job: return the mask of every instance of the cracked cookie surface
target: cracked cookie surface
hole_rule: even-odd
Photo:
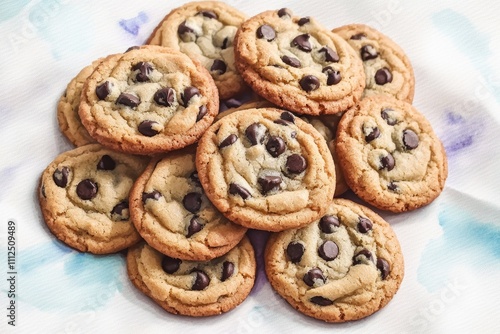
[[[341,167],[348,185],[360,198],[380,209],[398,212],[416,209],[433,201],[442,192],[448,173],[448,167],[446,153],[441,142],[434,132],[430,123],[417,109],[410,104],[385,95],[378,95],[365,98],[355,107],[347,111],[341,119],[338,127],[336,147]]]
[[[51,232],[59,239],[68,245],[80,251],[98,254],[113,253],[124,249],[136,243],[141,239],[130,219],[128,203],[129,192],[135,180],[145,168],[148,162],[146,158],[122,154],[104,148],[98,144],[89,144],[61,154],[44,170],[41,179],[39,191],[39,201],[44,219]]]
[[[83,89],[79,115],[85,128],[89,131],[90,135],[103,145],[112,149],[133,154],[154,154],[182,148],[195,142],[212,123],[219,106],[217,89],[209,73],[197,62],[177,51],[157,46],[144,46],[129,49],[127,52],[108,57],[99,65],[88,79]]]
[[[214,315],[229,311],[239,305],[247,297],[255,282],[256,265],[253,247],[247,237],[244,237],[237,246],[221,257],[206,262],[190,261],[184,261],[166,256],[143,242],[129,249],[127,256],[127,270],[129,278],[137,288],[167,311],[171,313],[192,316],[207,316]]]
[[[257,15],[244,22],[236,34],[235,49],[236,65],[245,81],[256,92],[276,105],[298,113],[311,115],[332,114],[343,111],[354,105],[360,98],[365,85],[365,78],[362,64],[352,48],[342,38],[323,27],[312,17],[295,17],[289,9],[284,8],[277,11],[268,11]]]
[[[272,231],[276,231],[305,225],[320,216],[326,207],[326,202],[332,198],[335,190],[335,169],[332,157],[325,141],[313,127],[287,111],[269,108],[260,108],[237,111],[221,119],[206,131],[198,143],[196,162],[199,178],[207,196],[216,207],[230,220],[246,227]]]
[[[333,32],[344,38],[356,51],[363,63],[366,79],[366,85],[363,96],[369,96],[377,94],[387,94],[393,96],[398,99],[411,103],[414,97],[415,81],[413,68],[408,58],[400,46],[383,34],[375,29],[363,24],[351,24],[333,29]]]
[[[179,151],[170,153],[162,157],[158,157],[152,160],[144,172],[136,181],[130,195],[130,208],[132,220],[138,231],[148,244],[164,254],[179,259],[197,261],[206,261],[225,254],[241,240],[246,232],[246,228],[233,223],[224,217],[210,202],[206,197],[199,181],[195,165],[195,147],[190,147]]]
[[[404,262],[399,243],[390,225],[379,216],[369,209],[351,201],[342,199],[335,199],[328,203],[328,209],[320,219],[304,227],[272,234],[267,243],[265,253],[265,270],[272,287],[292,306],[306,315],[329,322],[341,322],[360,319],[372,314],[386,305],[398,290],[404,275]]]
[[[147,44],[164,46],[178,50],[198,60],[211,74],[219,91],[220,99],[228,99],[245,89],[244,82],[234,65],[234,54],[233,39],[240,24],[245,21],[246,17],[243,13],[225,3],[212,1],[202,1],[198,2],[190,2],[171,11],[156,28],[148,40]]]

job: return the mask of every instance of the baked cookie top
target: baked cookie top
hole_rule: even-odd
[[[308,224],[322,214],[328,200],[332,198],[335,188],[335,170],[333,160],[325,141],[311,125],[294,116],[291,112],[270,108],[240,110],[222,118],[206,131],[198,143],[196,162],[199,178],[207,196],[216,207],[229,219],[246,227],[271,231],[278,231]]]
[[[51,232],[59,239],[68,245],[80,251],[98,254],[113,253],[124,249],[138,242],[140,238],[130,219],[128,202],[129,192],[135,179],[141,174],[148,162],[147,158],[128,155],[109,150],[98,144],[89,144],[60,154],[44,171],[41,178],[39,193],[39,201],[44,219]]]
[[[244,82],[234,65],[234,54],[233,39],[240,24],[246,20],[246,16],[238,10],[223,2],[211,1],[202,1],[198,2],[190,2],[172,10],[155,29],[149,38],[147,44],[169,47],[180,51],[198,60],[211,74],[216,84],[222,99],[228,99],[244,89]]]
[[[59,100],[57,107],[57,117],[60,130],[74,146],[81,146],[96,142],[90,135],[81,122],[78,112],[80,101],[80,96],[85,82],[90,75],[98,65],[102,62],[103,58],[101,58],[94,61],[89,65],[83,68],[68,84],[64,93]]]
[[[335,199],[328,203],[328,208],[324,216],[312,223],[299,229],[294,229],[272,234],[267,243],[265,254],[265,270],[272,287],[295,308],[306,315],[329,322],[342,322],[364,318],[385,306],[398,290],[404,275],[404,262],[399,243],[390,225],[370,209],[345,199]]]
[[[362,63],[351,47],[342,38],[323,27],[312,17],[294,17],[289,9],[284,8],[277,11],[267,11],[257,15],[244,22],[236,34],[235,43],[236,66],[247,84],[260,95],[276,105],[298,113],[314,115],[323,114],[331,114],[343,111],[354,105],[360,98],[365,85],[365,79]]]
[[[184,261],[166,256],[145,243],[141,243],[129,249],[127,256],[127,269],[129,277],[136,287],[167,311],[171,313],[192,316],[207,316],[214,315],[229,311],[238,305],[248,296],[255,282],[256,265],[253,247],[246,236],[238,245],[223,256],[209,261],[200,262],[194,261]]]
[[[158,157],[152,160],[144,172],[136,181],[130,195],[130,205],[131,217],[138,231],[150,246],[169,256],[185,260],[206,261],[225,254],[241,240],[247,229],[231,222],[218,212],[206,197],[199,181],[195,165],[195,147],[190,147],[179,151],[170,153],[162,157]]]
[[[400,46],[388,37],[377,30],[366,25],[360,24],[351,24],[333,29],[333,32],[344,38],[356,51],[363,63],[366,79],[366,86],[364,92],[364,96],[369,96],[382,93],[390,95],[396,98],[410,103],[413,101],[415,84],[414,71],[409,59]]]
[[[378,208],[395,212],[413,210],[429,203],[437,197],[443,189],[448,172],[446,153],[441,142],[434,132],[430,123],[417,109],[410,104],[385,95],[366,97],[355,107],[346,112],[341,119],[338,127],[336,148],[340,164],[349,187],[362,199]]]
[[[92,137],[105,146],[123,152],[137,154],[153,154],[178,149],[194,143],[211,124],[218,111],[218,93],[210,74],[197,62],[177,51],[157,46],[143,46],[135,48],[130,48],[127,52],[108,57],[98,66],[86,82],[82,93],[79,114],[84,125]]]

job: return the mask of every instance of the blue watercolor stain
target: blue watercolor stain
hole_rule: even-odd
[[[483,267],[500,267],[500,227],[498,220],[499,215],[492,216],[490,221],[481,221],[470,212],[466,211],[462,205],[444,204],[439,214],[439,223],[444,233],[438,238],[431,240],[424,249],[418,271],[418,280],[430,293],[440,290],[450,281],[454,281],[454,277],[450,277],[453,268],[469,267],[480,272]]]
[[[145,12],[139,12],[139,13],[136,17],[129,19],[123,19],[119,21],[119,25],[127,32],[135,36],[137,36],[139,32],[140,27],[145,23],[148,21],[148,17]]]
[[[481,31],[465,16],[451,9],[446,9],[433,14],[432,19],[433,24],[453,42],[457,49],[469,58],[471,62],[481,74],[485,81],[484,83],[486,87],[494,96],[498,103],[500,101],[500,85],[494,81],[492,74],[494,72],[488,60],[492,53],[490,47],[491,41],[491,37]]]
[[[123,288],[121,277],[125,263],[123,257],[119,255],[98,256],[86,253],[81,253],[71,249],[58,241],[53,241],[18,251],[18,275],[23,279],[19,279],[19,300],[43,311],[53,311],[72,314],[84,311],[92,311],[102,307],[118,292]]]
[[[0,5],[0,22],[6,21],[10,19],[20,13],[21,11],[31,0],[3,0],[1,4]]]

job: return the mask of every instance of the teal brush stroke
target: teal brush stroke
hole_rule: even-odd
[[[6,21],[14,17],[21,12],[24,7],[31,1],[29,0],[3,0],[0,4],[0,22]]]

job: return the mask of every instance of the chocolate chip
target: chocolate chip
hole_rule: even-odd
[[[149,77],[153,70],[153,67],[151,63],[147,62],[140,62],[136,64],[132,67],[133,72],[134,71],[139,71],[136,75],[136,81],[139,82],[146,82],[150,80],[150,77]]]
[[[294,139],[296,138],[297,134],[297,132],[296,131],[292,131],[290,134],[290,137]]]
[[[245,133],[245,134],[247,138],[250,142],[252,146],[263,143],[265,138],[266,131],[266,127],[260,123],[255,122],[257,123],[253,123],[246,128]]]
[[[215,59],[210,69],[210,71],[214,72],[218,72],[218,74],[223,74],[226,72],[227,68],[227,66],[225,62],[219,59]]]
[[[186,237],[188,238],[195,234],[196,233],[202,230],[204,226],[201,219],[197,216],[193,216],[190,220],[190,222],[188,228]]]
[[[164,255],[161,264],[162,268],[166,273],[171,274],[175,273],[179,268],[182,261],[179,259],[177,259]]]
[[[393,126],[397,124],[397,120],[393,118],[390,117],[389,113],[395,110],[388,108],[381,110],[381,116],[387,123],[389,125]]]
[[[372,45],[368,44],[366,45],[364,45],[360,50],[360,55],[362,60],[365,61],[377,58],[379,54],[377,50]]]
[[[133,94],[129,93],[121,93],[118,97],[116,101],[117,104],[119,104],[127,106],[133,108],[137,107],[140,103],[141,102],[139,97]]]
[[[267,175],[263,177],[259,177],[257,181],[261,187],[261,193],[265,195],[266,194],[271,191],[279,187],[282,181],[282,180],[281,176],[273,175]]]
[[[58,187],[64,188],[67,186],[70,169],[67,167],[63,167],[60,169],[56,169],[53,174],[53,180]]]
[[[213,11],[212,11],[206,10],[208,11],[201,11],[197,14],[200,14],[204,16],[205,17],[212,19],[216,19],[218,18],[217,14]]]
[[[340,225],[340,221],[339,223],[338,217],[331,215],[325,215],[320,219],[319,224],[320,229],[323,233],[330,234],[336,231],[336,230]]]
[[[105,82],[97,86],[95,91],[97,96],[99,99],[100,100],[104,100],[111,92],[112,86],[113,86],[109,81],[105,81]]]
[[[413,131],[409,129],[405,129],[403,132],[403,138],[402,136],[404,146],[407,150],[411,150],[417,148],[419,144],[419,138],[417,134]]]
[[[277,13],[280,18],[286,17],[290,17],[292,16],[292,12],[287,8],[281,8]]]
[[[362,250],[355,255],[354,254],[353,261],[353,265],[364,264],[368,264],[368,261],[373,262],[373,257],[372,253],[368,250],[366,249],[362,249]]]
[[[381,169],[387,169],[387,171],[388,171],[392,170],[395,166],[395,161],[393,156],[391,155],[393,154],[388,153],[387,155],[382,157],[380,160],[381,165]]]
[[[175,101],[175,97],[176,93],[174,89],[170,87],[166,87],[159,89],[154,95],[154,101],[159,105],[165,106],[168,107],[172,106]]]
[[[400,191],[399,190],[399,188],[397,184],[393,181],[391,181],[387,186],[389,190],[393,191],[394,192]]]
[[[232,98],[225,101],[224,102],[228,108],[235,108],[240,107],[243,103],[243,102],[238,100],[234,98]]]
[[[378,127],[373,127],[369,133],[365,136],[365,139],[367,143],[372,141],[379,137],[380,135],[380,129],[379,131]]]
[[[234,271],[234,263],[233,263],[229,261],[224,261],[223,264],[222,268],[222,272],[221,281],[223,282],[225,281],[233,275]]]
[[[138,131],[142,134],[148,137],[152,137],[158,134],[159,133],[158,130],[154,129],[155,125],[156,126],[160,124],[154,121],[146,120],[142,122],[141,122],[138,127]]]
[[[225,37],[222,43],[221,48],[222,49],[226,49],[228,47],[229,39],[227,36],[226,39]]]
[[[327,75],[327,84],[328,86],[337,84],[341,81],[342,77],[341,76],[340,71],[336,70],[329,66],[326,67],[321,71]]]
[[[294,174],[299,174],[303,172],[307,167],[307,162],[305,158],[301,155],[297,154],[293,154],[287,157],[286,166],[288,172]]]
[[[194,270],[195,274],[196,274],[194,283],[192,286],[192,290],[199,291],[203,290],[209,285],[210,281],[210,279],[207,274],[200,270]]]
[[[289,259],[292,263],[296,263],[300,262],[305,250],[304,246],[301,243],[297,242],[290,242],[287,247],[286,252],[287,255]]]
[[[114,216],[118,216],[118,219],[122,221],[124,221],[128,219],[129,218],[129,214],[128,210],[129,208],[129,204],[127,201],[123,201],[115,205],[111,211],[111,215]]]
[[[310,297],[310,302],[311,302],[320,306],[328,306],[333,304],[333,301],[324,297],[320,296],[315,296],[311,298]]]
[[[199,107],[199,111],[196,119],[196,122],[200,121],[206,114],[207,113],[207,109],[205,105],[203,105]]]
[[[196,170],[192,172],[189,177],[191,181],[195,183],[197,185],[201,185],[198,174],[198,173]]]
[[[282,119],[278,119],[273,121],[276,125],[277,124],[284,126],[287,126],[291,123]]]
[[[293,67],[298,68],[302,67],[301,66],[301,63],[299,59],[292,57],[286,56],[281,57],[282,61],[286,64]]]
[[[234,134],[231,134],[222,141],[219,145],[219,149],[221,149],[225,147],[229,146],[233,144],[237,141],[238,137]]]
[[[184,108],[188,106],[191,99],[192,98],[197,95],[200,96],[202,95],[200,94],[199,90],[195,87],[190,86],[185,88],[183,93],[181,96],[182,100],[184,104]]]
[[[263,38],[267,40],[267,41],[271,41],[275,39],[276,37],[276,33],[274,29],[271,26],[264,24],[257,29],[256,33],[257,37],[261,39]]]
[[[318,78],[312,75],[306,75],[301,79],[299,83],[302,89],[307,92],[310,92],[319,88],[320,84],[320,82]]]
[[[97,165],[97,169],[100,170],[111,170],[115,169],[116,165],[115,161],[108,155],[103,155]]]
[[[137,50],[140,49],[140,46],[132,46],[128,48],[125,52],[126,53],[133,50]]]
[[[390,271],[390,266],[388,262],[384,259],[382,258],[378,258],[377,261],[376,266],[379,271],[380,271],[382,280],[385,280],[388,275],[389,275]]]
[[[326,282],[326,278],[325,278],[321,269],[317,268],[314,268],[310,270],[303,276],[303,280],[308,286],[313,287],[315,284],[318,285],[318,283],[323,284]]]
[[[360,216],[358,220],[357,228],[359,231],[359,232],[364,234],[368,232],[372,229],[373,225],[370,219],[363,217]]]
[[[79,197],[84,200],[89,200],[93,198],[97,195],[98,189],[98,185],[94,181],[89,179],[86,179],[82,181],[77,185],[76,192],[78,196]]]
[[[292,113],[288,111],[281,112],[280,119],[293,123],[295,122],[295,117]]]
[[[304,18],[300,18],[298,21],[298,25],[301,26],[302,26],[310,22],[310,17],[302,17]]]
[[[153,191],[149,193],[143,192],[142,197],[142,202],[145,203],[148,199],[155,200],[155,201],[159,200],[161,196],[162,196],[160,192],[156,190],[153,190]]]
[[[186,25],[186,21],[183,21],[179,26],[177,31],[179,35],[183,35],[187,33],[194,33],[194,30],[188,26]]]
[[[277,136],[271,136],[266,144],[266,148],[269,153],[272,157],[277,157],[282,154],[285,150],[286,149],[284,140],[283,139]]]
[[[195,192],[191,192],[187,194],[184,197],[182,202],[185,209],[192,213],[196,213],[200,210],[202,202],[202,194]]]
[[[309,41],[310,35],[306,33],[307,34],[302,34],[297,36],[291,41],[291,45],[292,47],[296,47],[305,52],[311,52],[312,48],[311,44]]]
[[[328,62],[338,62],[340,59],[337,53],[327,45],[319,50],[320,54],[321,52],[325,53],[325,60]]]
[[[320,257],[326,261],[331,261],[335,259],[338,255],[339,251],[339,249],[336,243],[332,241],[328,240],[323,243],[318,249],[318,253]]]
[[[352,35],[350,39],[355,40],[359,40],[363,39],[367,37],[366,34],[362,33],[357,33],[359,34]]]
[[[378,70],[377,71],[375,75],[375,82],[379,85],[384,85],[384,84],[392,82],[392,74],[388,68],[385,67]]]
[[[250,192],[241,186],[235,183],[230,183],[229,189],[229,193],[232,195],[238,195],[242,197],[244,199],[246,199],[251,196]]]

